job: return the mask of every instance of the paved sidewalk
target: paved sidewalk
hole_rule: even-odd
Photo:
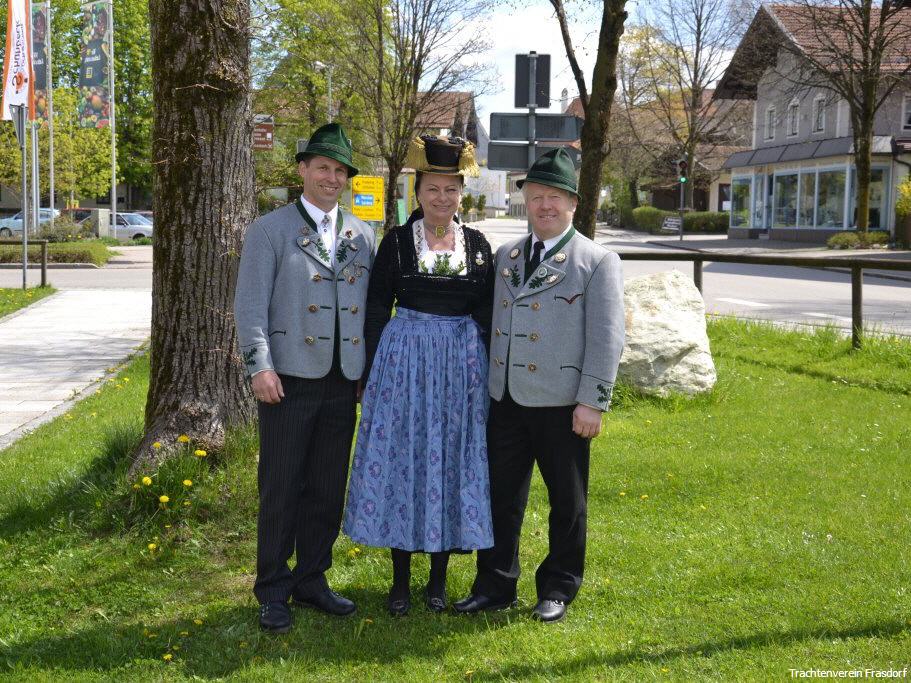
[[[151,317],[151,291],[94,289],[62,291],[0,321],[0,449],[4,448],[28,430],[33,429],[67,409],[72,400],[103,377],[107,368],[117,365],[149,337]]]

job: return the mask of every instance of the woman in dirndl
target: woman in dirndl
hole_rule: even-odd
[[[490,245],[481,232],[460,223],[455,215],[460,206],[465,176],[479,175],[471,143],[459,138],[423,136],[412,141],[406,165],[416,170],[415,191],[420,207],[405,224],[390,231],[380,244],[369,283],[365,328],[368,379],[364,392],[343,528],[355,542],[392,549],[393,579],[388,599],[389,612],[399,617],[409,612],[411,556],[414,552],[430,553],[430,576],[423,600],[430,611],[441,612],[447,608],[446,573],[450,552],[489,548],[493,544],[486,437],[486,424],[489,404],[487,351],[491,314],[494,265]]]

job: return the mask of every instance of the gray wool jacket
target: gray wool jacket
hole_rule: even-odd
[[[567,241],[544,254],[540,265],[525,282],[524,269],[530,237],[523,237],[502,245],[497,252],[490,358],[489,392],[496,401],[503,398],[507,382],[510,395],[520,406],[539,407],[585,404],[603,410],[608,410],[625,338],[625,318],[622,269],[619,256],[572,230]]]
[[[334,352],[337,315],[341,369],[345,377],[354,380],[361,379],[365,362],[363,331],[369,275],[375,254],[376,238],[373,228],[349,213],[339,211],[335,269],[331,264],[331,256],[320,241],[319,234],[299,200],[260,217],[252,223],[246,233],[236,286],[234,307],[238,344],[248,376],[270,368],[278,373],[311,379],[324,377],[330,371]]]

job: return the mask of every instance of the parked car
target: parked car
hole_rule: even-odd
[[[118,239],[139,239],[145,237],[151,238],[153,235],[153,223],[143,216],[133,212],[117,212],[117,223],[114,233],[114,237]]]
[[[22,233],[22,212],[20,211],[11,217],[0,220],[0,237],[8,238]],[[50,222],[52,213],[51,208],[39,208],[39,225]],[[54,208],[53,213],[55,218],[60,215],[60,211]]]

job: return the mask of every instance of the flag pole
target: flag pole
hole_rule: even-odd
[[[109,0],[107,4],[108,8],[109,48],[109,96],[111,139],[111,233],[116,237],[117,223],[117,193],[116,170],[117,165],[116,148],[115,98],[114,83],[114,70],[115,66],[113,32],[114,28],[113,15],[113,0]]]
[[[54,146],[54,123],[53,90],[52,51],[52,18],[53,8],[49,1],[47,7],[47,75],[49,150],[49,201],[51,229],[54,228],[55,215]]]

